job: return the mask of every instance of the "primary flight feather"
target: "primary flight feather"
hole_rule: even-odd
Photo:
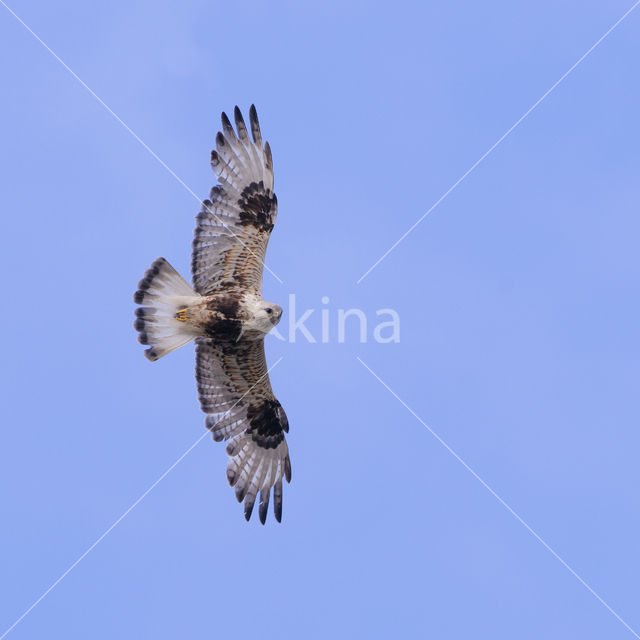
[[[239,108],[234,109],[235,131],[227,115],[222,112],[222,131],[216,135],[216,149],[211,152],[211,166],[220,184],[211,190],[210,199],[204,201],[197,217],[192,256],[192,288],[164,258],[158,258],[145,273],[134,296],[137,305],[135,326],[139,342],[150,347],[144,351],[148,359],[154,361],[192,340],[196,341],[196,379],[201,408],[207,415],[205,423],[216,441],[227,440],[227,478],[240,502],[244,501],[245,518],[249,521],[258,495],[260,521],[265,523],[272,489],[275,518],[282,521],[282,479],[291,480],[291,466],[284,432],[288,432],[288,420],[271,387],[264,350],[264,336],[281,318],[282,308],[262,299],[262,275],[267,244],[277,216],[277,201],[273,188],[273,166],[269,143],[263,144],[256,110],[252,104],[249,114],[251,139]]]

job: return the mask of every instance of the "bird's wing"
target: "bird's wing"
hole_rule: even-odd
[[[196,376],[201,409],[208,414],[205,423],[216,441],[228,440],[227,453],[230,458],[227,468],[228,482],[234,487],[238,501],[244,501],[245,518],[249,521],[258,492],[260,496],[259,516],[263,525],[266,518],[271,488],[273,487],[275,517],[280,522],[282,511],[282,477],[290,482],[291,470],[288,448],[284,435],[288,430],[288,422],[285,412],[273,393],[269,379],[264,350],[264,340],[220,341],[199,337],[196,341]]]
[[[236,106],[234,112],[237,134],[226,115],[222,113],[222,131],[216,135],[216,150],[211,151],[211,164],[220,184],[212,189],[209,200],[205,200],[197,218],[192,257],[192,275],[195,290],[203,296],[226,289],[261,294],[263,268],[267,245],[277,214],[277,200],[273,190],[273,168],[271,152],[268,142],[263,145],[256,110],[252,104],[249,112],[252,141],[240,111]]]

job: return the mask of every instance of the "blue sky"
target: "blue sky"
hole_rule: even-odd
[[[208,162],[221,111],[255,103],[274,156],[279,215],[266,260],[284,284],[265,274],[264,297],[285,306],[292,292],[301,308],[338,308],[396,309],[402,321],[399,344],[360,343],[353,331],[344,344],[266,341],[273,385],[289,416],[293,482],[285,488],[283,524],[246,522],[225,479],[225,448],[204,438],[6,637],[10,638],[368,638],[615,639],[635,636],[355,358],[359,357],[632,627],[640,634],[640,480],[637,388],[640,373],[638,219],[640,6],[629,15],[360,285],[355,281],[633,5],[622,1],[318,3],[272,2],[17,2],[9,5],[200,198],[215,183]],[[133,329],[132,291],[148,264],[161,254],[187,276],[196,201],[4,7],[0,6],[0,41],[3,207],[0,262],[4,275],[2,401],[4,424],[0,466],[1,634],[204,433],[195,391],[191,345],[152,365],[144,359]]]

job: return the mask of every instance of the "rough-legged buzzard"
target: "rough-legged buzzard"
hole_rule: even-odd
[[[222,113],[222,131],[216,135],[216,150],[211,152],[211,164],[220,184],[214,187],[197,217],[192,257],[193,288],[162,258],[157,259],[146,272],[134,296],[137,305],[135,326],[140,343],[150,346],[144,353],[148,359],[154,361],[192,340],[196,341],[196,378],[201,408],[207,415],[205,423],[216,441],[227,440],[227,477],[240,502],[244,500],[244,515],[249,521],[258,493],[260,521],[265,523],[272,487],[275,517],[280,522],[282,511],[282,477],[290,482],[291,470],[288,448],[284,435],[288,430],[287,416],[271,389],[264,351],[264,336],[281,318],[282,308],[262,299],[262,275],[267,244],[277,216],[277,201],[273,188],[273,165],[269,143],[263,145],[255,106],[250,107],[251,140],[239,108],[234,109],[235,132],[226,114]]]

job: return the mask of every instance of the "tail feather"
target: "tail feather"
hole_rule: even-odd
[[[194,339],[197,334],[185,323],[180,321],[176,316],[179,309],[194,304],[200,297],[173,267],[163,258],[158,258],[149,268],[140,282],[134,296],[134,302],[141,306],[136,309],[136,319],[133,327],[139,332],[138,341],[142,344],[150,346],[144,353],[149,360],[154,361]]]

